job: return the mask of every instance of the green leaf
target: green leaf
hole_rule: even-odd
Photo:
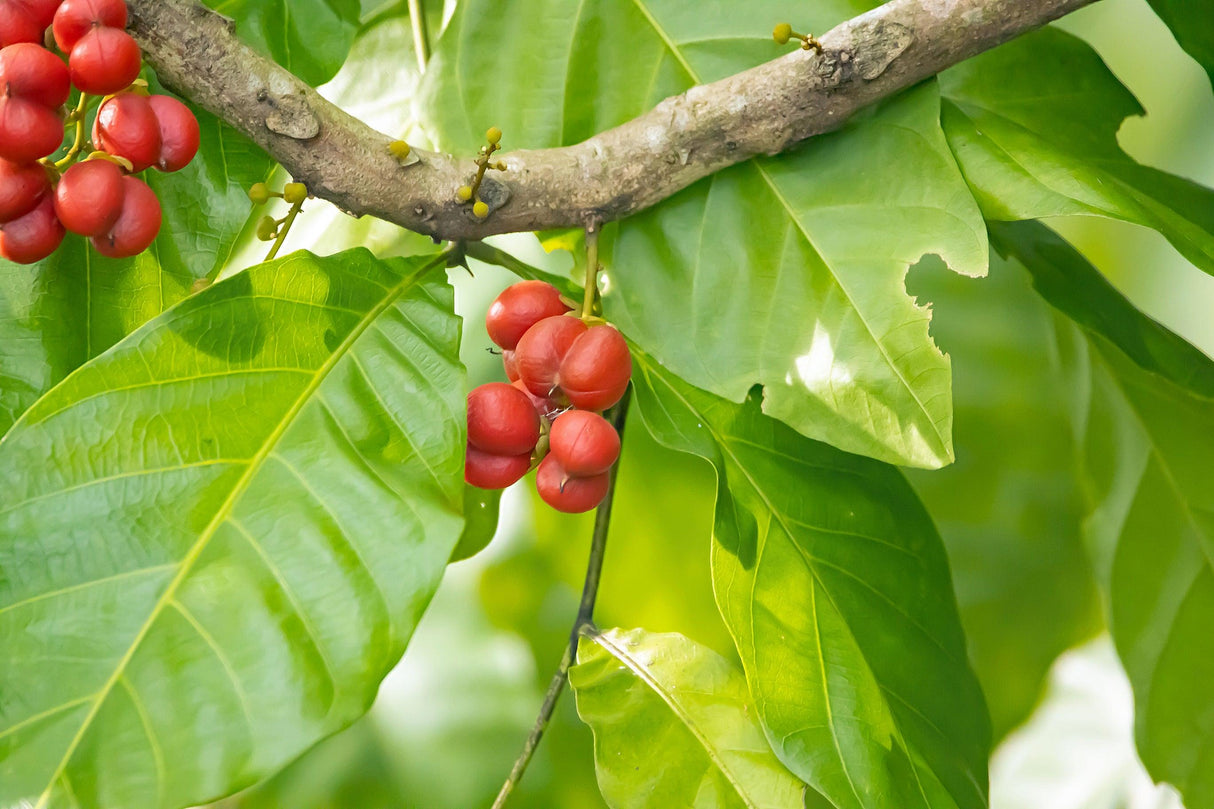
[[[117,261],[100,256],[83,238],[70,234],[56,254],[32,266],[23,266],[0,260],[0,435],[4,434],[25,409],[77,367],[99,354],[191,292],[192,283],[226,262],[251,210],[246,188],[267,176],[273,162],[248,139],[203,110],[191,107],[199,121],[202,135],[199,153],[189,166],[177,173],[144,172],[144,178],[159,196],[164,216],[162,230],[150,250],[136,257]],[[156,92],[164,92],[151,76]]]
[[[346,58],[358,30],[362,9],[361,0],[204,0],[210,7],[235,21],[237,35],[250,46],[269,57],[307,83],[314,86],[322,84],[334,76]]]
[[[253,783],[363,713],[416,626],[461,531],[464,373],[456,358],[460,327],[452,312],[452,295],[432,257],[383,262],[360,249],[324,259],[302,253],[251,269],[184,301],[69,377],[29,409],[0,445],[0,648],[0,804],[178,807],[198,804]]]
[[[934,262],[912,269],[908,287],[923,301],[933,302],[932,333],[952,358],[957,462],[944,470],[908,474],[939,530],[948,552],[970,655],[990,708],[996,740],[1025,719],[1038,701],[1051,663],[1060,653],[1094,634],[1103,625],[1099,595],[1081,538],[1086,505],[1076,468],[1077,449],[1070,416],[1069,377],[1058,361],[1052,310],[1033,292],[1021,267],[994,257],[988,279],[962,279]]]
[[[853,121],[844,131],[812,141],[795,154],[757,160],[715,175],[620,225],[607,269],[615,294],[605,300],[607,316],[676,375],[739,403],[756,383],[765,386],[764,410],[808,436],[887,461],[935,469],[952,461],[949,363],[928,337],[929,312],[916,306],[903,287],[907,267],[926,253],[940,254],[959,273],[983,275],[988,253],[984,226],[940,130],[938,89],[930,82]],[[423,81],[423,106],[444,147],[472,151],[490,123],[503,127],[505,146],[534,148],[576,142],[642,113],[669,96],[780,55],[770,36],[771,20],[790,19],[819,31],[870,6],[862,2],[797,3],[777,0],[727,6],[706,15],[697,5],[665,0],[600,5],[532,0],[506,19],[490,0],[472,0],[461,4]],[[492,86],[471,78],[493,74]]]
[[[1214,84],[1214,27],[1209,22],[1214,19],[1214,3],[1209,0],[1147,0],[1155,12],[1171,30],[1177,41],[1206,71]]]
[[[1099,215],[1142,225],[1163,234],[1181,254],[1206,271],[1214,274],[1214,191],[1179,177],[1136,164],[1118,146],[1116,133],[1125,117],[1142,114],[1142,108],[1085,42],[1057,29],[1047,27],[956,66],[939,76],[944,97],[943,122],[950,145],[988,220],[1019,220],[1066,215]]]
[[[1087,345],[1064,345],[1079,369],[1091,372],[1080,391],[1090,405],[1079,416],[1092,509],[1086,527],[1108,590],[1111,631],[1134,690],[1138,753],[1154,778],[1172,783],[1183,793],[1187,806],[1207,806],[1214,802],[1214,696],[1208,687],[1214,672],[1214,563],[1214,451],[1214,362],[1134,308],[1081,256],[1047,228],[1035,223],[993,227],[995,245],[1025,264],[1042,296],[1078,325]]]
[[[501,490],[484,490],[466,484],[464,488],[463,512],[465,519],[464,530],[450,558],[451,562],[461,561],[479,553],[490,543],[497,529],[501,494]]]
[[[678,634],[652,634],[639,629],[625,631],[614,629],[585,636],[579,642],[577,664],[568,671],[581,718],[594,729],[596,770],[603,795],[613,809],[635,809],[701,806],[728,808],[801,809],[803,784],[782,765],[772,752],[753,713],[743,673],[714,652]]]
[[[929,517],[901,474],[894,468],[807,439],[760,412],[757,396],[741,407],[686,385],[661,367],[652,356],[635,352],[637,402],[646,424],[662,444],[707,458],[718,471],[718,493],[712,560],[717,601],[739,651],[760,719],[779,758],[799,777],[841,809],[904,807],[985,808],[990,725],[980,689],[968,662],[944,549]]]

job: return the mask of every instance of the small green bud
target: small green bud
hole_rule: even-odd
[[[300,204],[306,200],[308,192],[305,184],[296,182],[285,184],[283,192],[283,199],[288,203],[292,205]]]
[[[497,127],[490,127],[486,133],[486,139],[490,144],[495,145],[499,144],[502,136],[502,131]]]
[[[248,194],[249,198],[254,205],[262,205],[266,203],[271,195],[268,187],[265,183],[259,182],[250,187]]]
[[[472,196],[472,188],[466,185],[461,187],[457,190],[456,195],[457,199],[461,202],[466,202],[470,200]]]
[[[489,213],[488,205],[484,202],[478,200],[473,206],[473,213],[477,218],[482,219],[486,218]]]
[[[395,140],[390,143],[388,148],[390,153],[399,160],[404,160],[408,158],[411,152],[411,148],[409,144],[402,140]]]
[[[790,23],[778,23],[774,28],[773,33],[774,40],[779,44],[786,44],[790,41],[792,34],[792,29]]]
[[[264,241],[270,241],[277,237],[277,224],[273,217],[266,215],[259,220],[256,230],[256,235],[259,240]]]

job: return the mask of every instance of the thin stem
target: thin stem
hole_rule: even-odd
[[[509,775],[492,805],[492,809],[502,809],[513,790],[520,781],[538,746],[555,710],[556,705],[568,679],[568,670],[575,658],[579,638],[584,628],[593,626],[593,614],[601,578],[619,465],[618,460],[609,473],[609,486],[606,496],[597,509],[591,547],[581,600],[568,642],[560,663],[548,687],[537,719]],[[617,405],[612,409],[610,420],[622,439],[631,395],[631,386]]]
[[[415,50],[419,66],[419,71],[424,72],[430,56],[430,46],[425,11],[422,0],[408,0],[408,8]]]
[[[266,257],[265,261],[273,260],[278,254],[295,219],[302,210],[302,203],[297,203],[291,206],[290,211],[283,220],[278,230],[278,234]]]
[[[70,164],[81,151],[85,137],[85,114],[88,98],[87,94],[81,93],[76,107],[72,114],[75,120],[76,131],[73,143],[64,157],[54,163],[55,169],[61,169]]]
[[[587,267],[585,273],[583,306],[581,316],[583,320],[588,319],[593,314],[593,307],[597,290],[597,282],[599,269],[598,250],[599,229],[597,224],[591,224],[586,230]]]

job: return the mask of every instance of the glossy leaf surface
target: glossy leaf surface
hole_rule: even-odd
[[[957,65],[939,76],[945,103],[942,117],[949,143],[987,218],[1001,220],[1017,220],[1066,215],[1098,215],[1122,220],[1160,231],[1186,259],[1214,274],[1214,191],[1195,183],[1133,162],[1119,148],[1116,133],[1125,117],[1142,114],[1142,108],[1085,42],[1057,29],[1048,27]]]
[[[323,259],[302,253],[254,268],[181,303],[69,377],[28,411],[0,445],[0,648],[0,804],[179,807],[227,794],[268,774],[366,711],[382,677],[399,657],[436,585],[462,528],[463,370],[456,357],[460,326],[452,311],[452,295],[432,257],[384,262],[359,249]]]
[[[663,444],[707,458],[717,469],[718,493],[712,555],[715,596],[739,651],[757,710],[778,757],[835,807],[874,809],[888,806],[975,809],[986,805],[989,722],[977,681],[969,666],[943,545],[915,494],[897,469],[803,438],[783,424],[762,414],[756,397],[740,406],[695,389],[663,371],[650,355],[636,353],[637,402],[647,426]]]
[[[326,82],[336,74],[344,61],[355,38],[363,9],[360,0],[205,0],[210,7],[235,21],[237,35],[248,44],[269,57],[304,81],[314,86]]]
[[[984,226],[940,130],[938,90],[930,82],[857,119],[838,133],[815,139],[794,153],[747,163],[713,176],[620,225],[606,266],[614,294],[605,301],[606,315],[673,372],[702,388],[740,403],[755,383],[765,386],[764,410],[811,437],[884,460],[934,469],[952,461],[949,363],[927,336],[930,314],[907,296],[902,282],[908,266],[926,253],[940,254],[959,272],[978,276],[986,271],[987,252]],[[663,98],[778,56],[782,50],[771,41],[769,20],[794,19],[819,32],[867,7],[866,3],[832,2],[813,6],[774,0],[723,7],[708,15],[696,6],[669,0],[578,4],[533,0],[506,20],[492,1],[462,2],[425,77],[422,105],[445,148],[476,149],[488,121],[503,127],[505,148],[548,146],[576,142],[646,111]],[[483,48],[486,37],[501,38],[510,52]],[[493,88],[469,78],[494,74]]]
[[[1044,298],[1078,324],[1089,347],[1069,346],[1079,368],[1090,372],[1090,387],[1080,391],[1088,401],[1080,421],[1093,511],[1086,524],[1108,592],[1111,630],[1134,690],[1136,739],[1140,755],[1153,777],[1173,784],[1182,792],[1187,806],[1205,806],[1214,801],[1214,697],[1208,688],[1214,669],[1214,548],[1214,440],[1209,426],[1214,423],[1214,361],[1138,311],[1108,284],[1076,251],[1041,225],[1025,224],[996,227],[994,244],[1025,264]]]
[[[611,809],[666,809],[670,807],[711,806],[727,809],[801,809],[803,785],[773,754],[751,705],[744,674],[723,657],[681,635],[614,629],[585,636],[579,642],[577,664],[568,672],[580,716],[594,729],[596,765],[600,787]]]

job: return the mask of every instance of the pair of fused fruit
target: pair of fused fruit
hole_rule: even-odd
[[[38,46],[45,42],[45,30],[51,27],[55,44],[68,58],[71,81],[83,92],[100,95],[116,92],[129,85],[138,75],[142,63],[138,45],[126,31],[127,9],[124,0],[0,0],[0,48],[16,44],[31,44]]]
[[[609,487],[608,472],[619,456],[620,442],[617,432],[598,412],[614,405],[625,393],[631,374],[631,361],[626,342],[616,329],[604,323],[590,326],[575,316],[554,287],[539,281],[526,281],[508,288],[490,307],[485,323],[490,337],[503,351],[503,365],[512,384],[492,383],[473,390],[468,399],[468,450],[465,480],[483,488],[505,488],[518,480],[538,461],[536,487],[542,499],[561,512],[583,512],[601,503]]]

